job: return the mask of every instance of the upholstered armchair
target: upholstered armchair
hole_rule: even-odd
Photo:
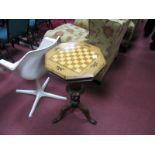
[[[116,56],[117,56],[120,45],[127,30],[130,20],[120,20],[116,19],[112,20],[106,19],[91,19],[87,20],[86,19],[82,20],[75,20],[75,24],[64,24],[58,27],[53,30],[50,30],[45,33],[45,37],[57,38],[55,37],[60,36],[61,36],[61,42],[78,41],[85,41],[93,44],[99,47],[101,50],[106,59],[107,63],[106,67],[102,69],[100,73],[96,76],[96,80],[101,81],[104,75],[112,63]]]

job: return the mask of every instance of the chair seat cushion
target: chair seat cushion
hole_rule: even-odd
[[[89,32],[88,31],[88,30],[81,28],[72,24],[64,24],[58,27],[53,30],[49,30],[45,33],[44,37],[58,38],[57,37],[57,36],[61,36],[61,42],[77,41],[83,41],[87,40],[86,37],[87,37]]]
[[[2,27],[0,29],[0,41],[3,42],[7,42],[8,38],[7,35],[7,29]]]

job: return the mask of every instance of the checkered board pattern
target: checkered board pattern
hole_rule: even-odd
[[[87,68],[87,66],[88,66],[93,63],[96,58],[97,60],[97,56],[96,52],[92,51],[91,48],[86,47],[88,46],[79,46],[73,47],[71,46],[65,49],[66,50],[60,48],[56,49],[56,51],[54,55],[53,55],[51,59],[56,63],[61,65],[73,71],[74,72],[79,73],[83,71],[83,70]]]

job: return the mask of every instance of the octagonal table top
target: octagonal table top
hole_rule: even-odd
[[[82,79],[91,78],[95,77],[98,72],[106,65],[106,61],[104,57],[99,48],[95,46],[85,42],[70,42],[66,43],[61,43],[56,46],[48,51],[45,56],[45,66],[47,70],[53,73],[66,80],[71,80]]]

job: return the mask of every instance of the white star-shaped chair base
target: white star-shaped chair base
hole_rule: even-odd
[[[19,93],[25,94],[32,95],[36,96],[35,100],[32,106],[31,110],[29,114],[29,117],[33,117],[32,116],[38,104],[40,99],[43,97],[47,97],[57,99],[63,100],[67,100],[67,98],[62,96],[57,95],[49,93],[44,91],[50,79],[49,76],[41,87],[41,85],[39,81],[40,80],[36,80],[36,82],[37,90],[21,90],[17,89],[16,92]]]

